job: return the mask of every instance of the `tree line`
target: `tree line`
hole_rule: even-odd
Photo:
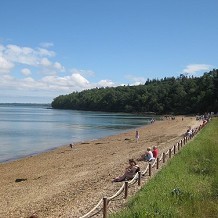
[[[73,92],[67,95],[61,95],[55,98],[52,102],[52,108],[59,109],[69,109],[76,110],[95,111],[116,112],[139,113],[144,113],[153,112],[157,114],[192,114],[210,112],[218,112],[218,69],[214,69],[200,77],[188,77],[182,74],[177,78],[172,77],[168,78],[148,80],[143,85],[131,86],[121,86],[115,87],[97,88],[86,90],[79,92]]]

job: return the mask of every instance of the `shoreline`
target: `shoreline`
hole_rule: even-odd
[[[111,184],[112,178],[123,173],[123,170],[127,164],[130,157],[135,159],[145,151],[148,146],[158,145],[160,151],[172,144],[178,141],[189,126],[194,127],[200,125],[200,121],[196,121],[194,117],[185,117],[183,121],[180,116],[173,120],[154,121],[155,123],[143,126],[138,128],[140,134],[139,143],[135,141],[135,128],[119,134],[105,137],[100,139],[75,143],[72,149],[68,145],[64,145],[46,152],[9,162],[0,163],[0,172],[2,176],[0,182],[0,193],[2,197],[0,200],[0,217],[28,217],[35,214],[39,217],[46,217],[50,218],[57,217],[78,217],[86,213],[105,195],[109,196],[114,193],[119,189],[121,183]],[[15,182],[17,179],[25,179],[20,182]],[[139,162],[140,166],[144,162]]]
[[[45,150],[40,151],[22,155],[19,155],[15,157],[10,158],[0,161],[0,164],[8,163],[19,160],[30,157],[38,155],[49,152],[62,147],[68,146],[71,143],[69,142],[68,144],[57,145],[53,147],[45,149]],[[140,128],[144,126],[150,125],[149,121],[148,124],[145,124],[140,126],[134,127],[127,129],[121,130],[123,131],[117,130],[118,133],[111,133],[111,135],[103,136],[102,136],[98,138],[84,139],[85,140],[70,142],[72,143],[75,145],[81,144],[94,141],[103,139],[104,138],[113,136],[117,135]]]
[[[21,160],[27,158],[40,155],[44,153],[52,152],[53,151],[60,148],[68,147],[71,144],[65,144],[61,145],[46,149],[46,150],[39,152],[31,153],[27,155],[23,155],[16,157],[12,158],[2,161],[0,161],[0,165],[3,164],[12,162]],[[118,135],[129,131],[134,131],[132,130],[137,129],[151,124],[147,124],[147,125],[138,126],[138,127],[125,130],[123,132],[119,132],[119,133],[106,136],[103,136],[99,138],[87,139],[88,140],[78,141],[73,143],[74,146],[82,144],[88,144],[94,141],[100,140],[105,138]]]

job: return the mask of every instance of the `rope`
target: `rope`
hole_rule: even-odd
[[[79,218],[84,218],[90,215],[93,211],[97,209],[103,201],[102,199],[101,199],[96,206],[87,213]]]
[[[132,184],[136,183],[135,182],[138,178],[138,171],[133,178],[129,181],[128,180],[128,184],[132,185]]]
[[[135,184],[138,178],[134,179],[133,179],[127,183],[129,184],[127,185],[131,186]]]
[[[159,157],[159,161],[161,161],[163,157],[163,153],[162,152],[160,159]]]
[[[152,167],[154,167],[157,161],[156,157],[154,163],[153,161]]]
[[[175,151],[174,150],[174,145],[171,149],[171,152]]]
[[[142,172],[142,175],[145,175],[147,172],[149,168],[148,164],[144,172]]]
[[[124,189],[125,184],[123,182],[123,184],[119,190],[112,196],[108,198],[109,201],[115,198],[116,197],[121,194]]]

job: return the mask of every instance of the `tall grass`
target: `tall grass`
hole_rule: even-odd
[[[203,130],[176,155],[173,159],[169,160],[168,164],[153,178],[132,198],[128,202],[124,210],[116,214],[113,214],[109,217],[116,218],[133,218],[156,217],[218,217],[218,138],[218,118],[214,118]]]

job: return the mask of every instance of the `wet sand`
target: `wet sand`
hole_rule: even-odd
[[[194,117],[184,117],[184,121],[180,116],[173,120],[169,120],[157,121],[152,124],[138,128],[140,136],[138,143],[136,143],[135,134],[136,129],[117,135],[93,141],[75,144],[72,149],[67,145],[48,152],[7,163],[0,164],[0,172],[1,176],[0,183],[0,217],[14,218],[29,217],[34,214],[41,218],[74,217],[79,217],[87,213],[99,200],[105,196],[112,196],[119,188],[122,183],[111,183],[112,178],[122,174],[125,167],[128,163],[128,158],[138,158],[149,146],[158,145],[160,152],[168,147],[171,147],[182,138],[189,126],[196,127],[200,125],[200,121],[196,121]],[[140,167],[144,167],[143,162],[139,162]]]

